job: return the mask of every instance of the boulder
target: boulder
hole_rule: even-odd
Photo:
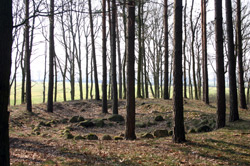
[[[116,122],[123,122],[124,121],[124,117],[120,115],[116,114],[113,115],[108,118],[108,120]]]
[[[74,140],[81,140],[85,138],[80,135],[78,135],[74,137]]]
[[[207,132],[211,131],[211,128],[207,125],[202,125],[204,126],[200,126],[197,130],[197,132]]]
[[[112,140],[111,136],[109,135],[103,135],[102,140]]]
[[[159,115],[155,117],[155,121],[164,121],[163,117],[160,115]]]
[[[168,134],[168,130],[155,130],[154,132],[154,136],[158,138],[161,137],[166,137],[170,134]]]
[[[71,123],[75,123],[80,122],[85,120],[83,117],[79,116],[74,116],[68,121]]]
[[[153,139],[155,137],[150,133],[146,133],[142,135],[141,138]]]
[[[89,127],[94,127],[94,123],[89,120],[85,120],[85,121],[79,123],[80,126],[88,128]]]
[[[89,140],[98,140],[98,139],[97,135],[91,133],[89,134],[88,134],[86,138]]]
[[[104,127],[105,125],[104,120],[100,119],[93,119],[92,121],[96,127]]]
[[[123,138],[119,136],[115,136],[114,139],[115,140],[123,140]]]

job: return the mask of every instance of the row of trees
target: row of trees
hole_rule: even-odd
[[[171,75],[173,75],[173,102],[174,123],[173,142],[185,142],[183,110],[183,96],[187,97],[186,63],[189,65],[189,97],[193,96],[192,83],[193,79],[194,95],[195,99],[201,99],[201,93],[203,88],[203,99],[205,103],[209,104],[207,60],[207,48],[206,7],[207,1],[202,0],[200,12],[194,22],[193,17],[194,0],[192,1],[190,11],[190,26],[187,26],[187,0],[182,10],[182,0],[175,0],[173,4],[168,4],[168,0],[164,0],[164,10],[147,6],[147,11],[152,8],[153,16],[143,10],[148,2],[143,0],[135,1],[131,0],[125,1],[118,1],[123,12],[117,13],[117,2],[107,0],[110,38],[110,63],[112,102],[112,108],[113,114],[118,114],[118,96],[122,99],[122,80],[127,106],[127,111],[125,135],[126,139],[135,139],[135,64],[137,60],[137,97],[149,97],[149,87],[154,98],[162,97],[166,99],[170,97]],[[95,99],[100,100],[95,40],[99,30],[98,25],[94,25],[91,1],[88,1],[88,14],[90,27],[82,24],[86,19],[84,10],[85,1],[61,1],[61,5],[55,5],[54,1],[50,0],[50,3],[33,1],[33,15],[29,11],[29,1],[25,0],[25,16],[24,21],[15,25],[15,30],[12,34],[12,18],[11,13],[12,5],[10,1],[2,0],[0,6],[0,32],[3,37],[0,41],[1,63],[2,67],[0,71],[2,78],[0,86],[1,124],[0,144],[1,150],[0,159],[1,165],[9,165],[8,121],[9,115],[7,109],[9,94],[9,85],[12,39],[16,40],[21,25],[25,25],[23,41],[25,45],[19,46],[18,41],[15,48],[21,58],[20,62],[23,73],[23,89],[22,102],[26,97],[27,110],[32,112],[31,89],[31,77],[30,60],[34,37],[34,32],[43,22],[35,23],[36,18],[49,18],[49,36],[47,40],[46,28],[41,26],[41,31],[49,45],[49,75],[47,111],[53,113],[53,98],[56,94],[57,71],[59,67],[63,79],[64,89],[64,100],[66,100],[65,86],[66,78],[71,82],[71,100],[74,100],[76,59],[79,72],[79,89],[82,91],[81,51],[82,31],[85,35],[86,63],[86,75],[88,79],[88,63],[89,43],[88,36],[91,35],[91,73],[93,72],[95,84]],[[237,50],[239,77],[240,101],[242,108],[246,108],[246,102],[244,90],[242,29],[241,6],[240,0],[237,0],[236,34],[234,35],[234,30],[231,1],[227,0],[226,5],[227,45],[223,45],[223,35],[222,0],[214,1],[215,9],[215,37],[217,88],[217,128],[225,127],[225,91],[224,50],[228,58],[229,69],[230,107],[230,121],[239,120],[238,112],[236,80],[236,61],[235,50]],[[102,0],[103,11],[95,10],[94,14],[97,21],[97,16],[101,12],[103,23],[102,27],[103,69],[103,91],[102,95],[103,103],[103,113],[107,112],[107,70],[107,58],[106,7],[106,1]],[[124,35],[124,50],[123,67],[121,61],[119,29],[123,26],[118,26],[118,14],[120,14],[123,21]],[[56,54],[54,37],[58,38],[62,36],[59,40],[64,49],[65,57],[61,59]],[[117,91],[116,72],[116,53],[118,53],[119,83],[119,96]],[[14,15],[14,21],[18,20],[22,10],[16,3]],[[54,34],[54,29],[57,25],[61,28],[61,35]],[[169,17],[173,13],[173,27],[169,26]],[[182,41],[183,21],[184,19],[184,44]],[[15,76],[17,71],[18,63],[17,57],[15,63]],[[202,30],[202,43],[199,42],[199,35]],[[159,17],[159,13],[164,11],[164,17]],[[198,73],[202,63],[202,74]],[[138,55],[136,59],[135,52],[138,47]],[[55,17],[60,24],[55,25]],[[172,47],[167,42],[173,40]],[[135,6],[137,6],[138,15],[136,16]],[[247,45],[244,49],[246,54],[248,50]],[[183,92],[183,74],[184,76],[184,95]],[[171,27],[174,35],[170,36]],[[81,91],[80,93],[80,98],[84,99]],[[234,36],[237,40],[234,47]],[[153,76],[148,75],[151,69]],[[200,16],[202,23],[198,24]],[[169,56],[173,64],[169,63]],[[136,35],[138,39],[137,44],[135,39]],[[18,50],[21,46],[20,56]],[[164,21],[164,26],[159,26]],[[150,83],[152,78],[155,83]],[[22,56],[25,49],[25,57]],[[202,58],[198,55],[202,52]],[[172,5],[173,11],[169,10]],[[33,21],[30,27],[30,20]],[[190,28],[190,33],[186,28]],[[244,62],[246,67],[248,62]],[[86,86],[88,90],[88,80]],[[191,71],[193,72],[191,80]]]

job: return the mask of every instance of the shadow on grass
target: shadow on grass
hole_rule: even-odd
[[[53,162],[57,162],[58,161],[54,161],[57,157],[62,158],[62,156],[65,160],[66,162],[69,158],[71,161],[62,163],[62,165],[69,165],[71,166],[76,165],[74,166],[81,165],[96,165],[94,164],[103,165],[119,165],[123,166],[137,165],[137,163],[133,163],[133,161],[128,160],[124,161],[123,159],[116,156],[101,156],[87,152],[79,152],[79,150],[69,149],[66,148],[62,146],[53,146],[44,144],[36,141],[32,141],[27,139],[21,138],[10,138],[10,149],[15,150],[13,149],[17,149],[25,151],[43,154],[43,156],[50,154],[49,161],[52,156],[53,158]],[[32,156],[24,157],[17,156],[15,155],[11,155],[11,160],[12,158],[14,159],[19,161],[17,162],[24,162],[28,164],[29,162],[34,165],[34,164],[39,165],[44,163],[45,161],[37,159],[33,159]]]

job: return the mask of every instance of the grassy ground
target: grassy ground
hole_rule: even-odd
[[[63,166],[102,165],[112,165],[116,166],[129,165],[133,166],[142,165],[148,166],[169,165],[244,165],[250,165],[250,117],[249,110],[239,110],[241,120],[231,123],[227,122],[226,128],[214,130],[216,106],[214,102],[207,106],[200,101],[184,99],[184,114],[187,143],[177,144],[172,143],[171,136],[149,139],[141,138],[144,133],[154,133],[155,130],[160,129],[168,130],[170,135],[172,128],[172,100],[150,99],[137,99],[136,104],[136,131],[137,139],[133,141],[123,140],[123,134],[125,127],[124,122],[113,122],[107,119],[111,116],[111,109],[109,109],[110,114],[101,114],[101,101],[88,100],[59,103],[55,103],[54,108],[54,113],[47,113],[45,104],[34,105],[33,113],[26,113],[24,105],[15,106],[11,106],[10,131],[11,163],[14,166],[39,165]],[[90,121],[97,119],[102,119],[105,124],[103,127],[82,127],[77,123],[71,123],[67,120],[76,115],[79,115]],[[125,117],[125,100],[119,101],[119,114]],[[74,136],[83,136],[82,140],[67,139],[65,134],[66,130]],[[90,140],[86,139],[87,135],[91,133],[98,136],[98,140]],[[201,126],[209,126],[211,130],[207,132],[198,131]],[[103,135],[110,134],[112,140],[102,140]],[[164,121],[155,121],[155,117],[161,115]],[[50,122],[51,127],[42,125],[41,122],[47,123]],[[113,140],[118,135],[122,140]],[[109,101],[108,107],[111,108],[111,102]],[[194,133],[190,131],[194,128]]]

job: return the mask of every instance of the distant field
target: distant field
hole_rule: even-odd
[[[43,99],[43,84],[40,82],[32,82],[32,102],[33,104],[37,104],[42,103]],[[216,101],[216,87],[210,87],[209,90],[209,95],[211,103]],[[63,101],[63,91],[62,82],[59,82],[58,85],[57,101]],[[16,105],[21,104],[21,82],[17,83],[17,100]],[[77,82],[75,85],[75,100],[76,100],[80,99],[79,86],[79,85]],[[66,87],[67,93],[66,92],[67,100],[71,100],[70,93],[70,83],[66,83]],[[14,103],[14,91],[13,86],[11,90],[10,104],[13,105]],[[84,100],[86,97],[86,85],[84,82],[83,87],[83,94]],[[229,93],[229,90],[230,89],[226,88],[226,96],[228,102]],[[101,84],[99,84],[100,98],[102,94],[102,89]],[[46,83],[46,85],[46,99],[47,97],[47,89],[48,87]],[[95,89],[93,85],[93,96],[95,93]],[[149,88],[150,97],[152,97],[152,95],[150,90]],[[170,96],[172,97],[172,92],[173,92],[171,87],[171,92]],[[89,85],[89,93],[90,91],[90,83]],[[90,93],[89,95],[89,100],[90,98]]]

